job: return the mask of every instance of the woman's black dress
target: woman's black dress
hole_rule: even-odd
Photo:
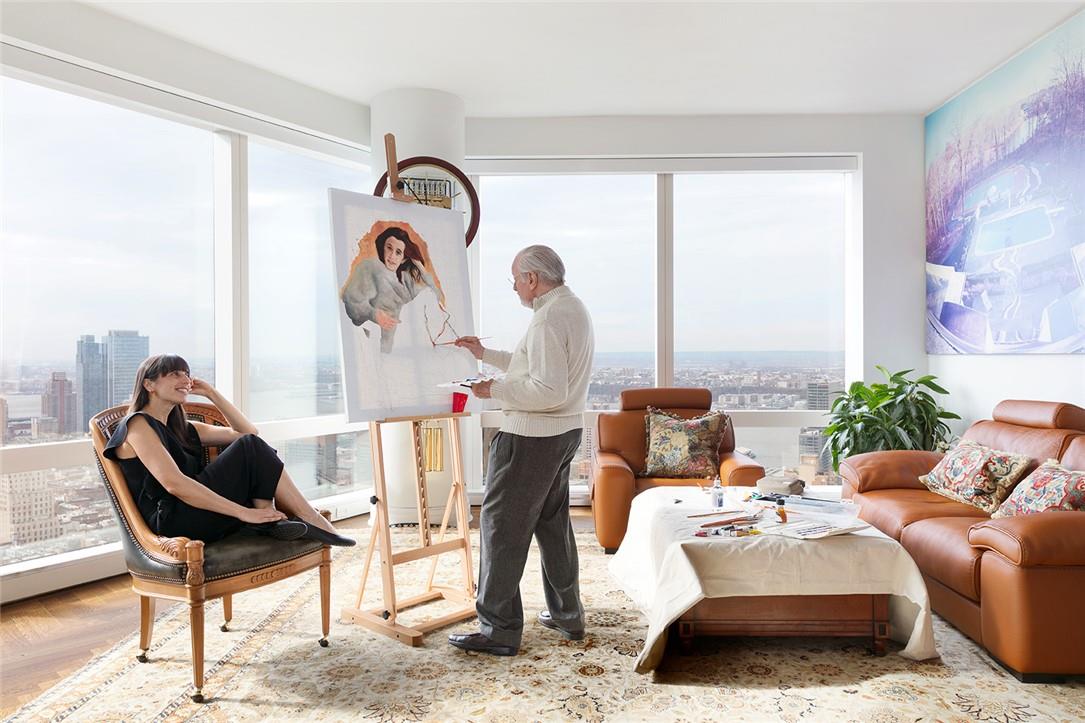
[[[154,533],[168,537],[182,536],[209,542],[215,541],[241,528],[242,522],[236,518],[191,506],[169,493],[138,458],[122,459],[117,456],[117,448],[126,440],[128,423],[136,415],[142,416],[157,434],[163,445],[182,473],[207,487],[219,495],[243,506],[252,507],[252,499],[272,500],[284,466],[274,450],[256,435],[243,435],[228,446],[209,464],[205,466],[203,450],[197,431],[192,424],[185,422],[187,439],[183,441],[168,427],[145,412],[135,412],[122,419],[104,449],[104,456],[117,462],[123,471],[128,488],[142,516]]]

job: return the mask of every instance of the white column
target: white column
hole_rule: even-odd
[[[393,133],[396,138],[396,152],[399,160],[420,155],[435,156],[463,168],[465,155],[465,105],[459,97],[440,90],[406,88],[386,91],[374,97],[370,106],[372,159],[374,178],[379,178],[387,169],[384,141],[385,133]],[[413,473],[413,449],[409,423],[381,425],[390,523],[397,524],[417,522],[417,513]],[[440,523],[451,485],[452,473],[448,429],[443,434],[445,466],[443,471],[427,473],[429,517],[434,524]],[[465,446],[472,443],[472,435],[467,433],[466,425],[461,422],[461,432]]]

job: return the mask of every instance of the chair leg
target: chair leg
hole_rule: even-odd
[[[191,643],[192,651],[193,679],[195,692],[191,697],[194,702],[203,703],[202,689],[204,678],[204,607],[203,600],[189,602],[190,610]]]
[[[153,631],[155,604],[154,598],[148,596],[140,595],[140,653],[137,657],[137,660],[142,663],[149,662],[146,654],[149,649]]]
[[[322,628],[322,637],[318,643],[323,647],[329,646],[327,638],[330,630],[330,610],[331,556],[330,547],[324,546],[322,561],[319,568]]]
[[[224,595],[222,599],[224,622],[219,629],[223,632],[228,632],[228,625],[232,619],[232,595]]]

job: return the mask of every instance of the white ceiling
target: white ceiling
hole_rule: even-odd
[[[469,117],[613,115],[625,114],[926,113],[1084,7],[1083,2],[999,2],[925,3],[901,1],[884,3],[571,3],[153,2],[88,2],[104,11],[265,70],[366,105],[380,91],[403,87],[438,88],[463,97]]]

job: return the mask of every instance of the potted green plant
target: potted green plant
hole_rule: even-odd
[[[835,399],[828,414],[831,422],[825,431],[834,469],[838,470],[840,460],[851,455],[872,451],[896,449],[932,451],[945,448],[951,431],[944,420],[961,418],[956,414],[945,410],[930,393],[945,394],[950,393],[934,382],[935,376],[925,375],[913,380],[907,377],[913,370],[890,373],[883,366],[876,366],[887,378],[887,383],[875,383],[868,385],[861,381],[853,382],[847,391]]]

